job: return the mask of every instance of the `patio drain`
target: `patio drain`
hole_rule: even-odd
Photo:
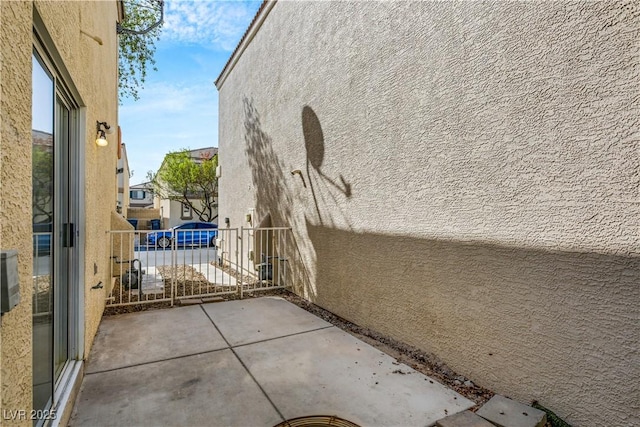
[[[278,424],[273,427],[359,427],[357,424],[340,418],[336,416],[307,416],[305,417],[301,417],[290,419]]]

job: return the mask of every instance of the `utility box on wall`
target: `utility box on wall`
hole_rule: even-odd
[[[20,295],[18,269],[18,251],[14,250],[0,251],[0,312],[3,314],[13,309],[20,301]]]

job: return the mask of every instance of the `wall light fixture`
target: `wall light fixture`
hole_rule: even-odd
[[[103,122],[97,121],[96,127],[97,131],[96,144],[99,146],[103,147],[108,145],[108,142],[106,138],[106,134],[110,134],[113,133],[113,129],[111,127],[107,122]]]

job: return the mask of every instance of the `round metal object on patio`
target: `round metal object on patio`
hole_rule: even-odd
[[[278,424],[273,427],[360,427],[354,423],[335,416],[326,416],[320,415],[318,416],[307,416],[290,419]]]

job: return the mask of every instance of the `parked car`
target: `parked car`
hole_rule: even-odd
[[[171,228],[167,230],[149,232],[146,236],[146,245],[159,247],[164,249],[170,247],[176,238],[176,246],[215,246],[216,240],[218,233],[217,228],[217,224],[201,222],[188,222]]]

